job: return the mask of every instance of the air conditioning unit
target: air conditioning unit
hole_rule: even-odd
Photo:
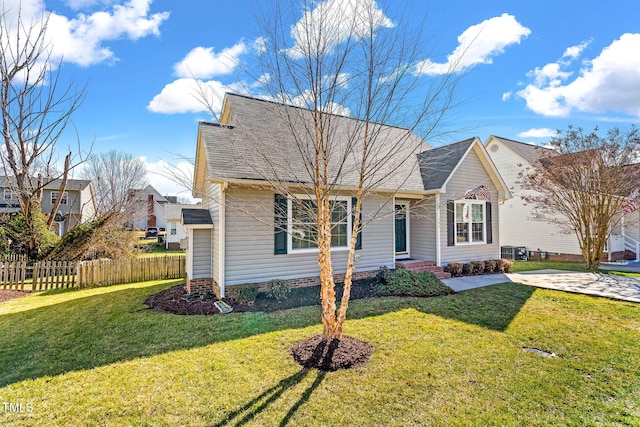
[[[528,260],[526,247],[506,246],[501,246],[501,258],[506,259],[522,261]]]

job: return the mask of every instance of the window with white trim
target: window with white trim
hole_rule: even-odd
[[[457,201],[455,204],[455,222],[456,244],[473,243],[486,243],[486,221],[485,208],[486,202],[482,201],[468,200],[463,201]]]
[[[317,250],[318,229],[315,214],[317,208],[315,199],[310,197],[302,196],[298,196],[296,200],[288,199],[288,246],[289,252],[303,251],[308,250]],[[351,230],[351,224],[350,199],[347,197],[336,197],[330,201],[331,221],[331,248],[347,248],[350,240]]]
[[[59,196],[59,192],[57,191],[52,191],[51,194],[51,205],[55,204]],[[62,197],[60,201],[60,205],[67,205],[68,203],[68,192],[64,191],[66,192],[63,192]]]
[[[13,191],[10,189],[4,189],[3,196],[3,197],[7,202],[11,202],[14,198]]]

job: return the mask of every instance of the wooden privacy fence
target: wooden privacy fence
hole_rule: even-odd
[[[76,287],[81,288],[111,285],[153,280],[180,278],[185,276],[185,257],[178,255],[160,257],[136,258],[121,260],[115,260],[103,259],[91,261],[75,262],[49,261],[37,262],[30,267],[26,261],[10,262],[0,262],[0,288],[25,290],[25,285],[35,291],[63,288]]]
[[[117,260],[103,259],[91,261],[79,262],[77,274],[78,278],[77,282],[79,288],[111,285],[152,280],[180,278],[185,276],[185,257],[180,255],[166,256],[160,257],[136,258],[121,260]]]

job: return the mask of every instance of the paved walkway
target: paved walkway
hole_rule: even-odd
[[[610,298],[640,303],[640,278],[608,274],[579,272],[559,270],[538,270],[526,272],[478,276],[444,279],[443,282],[457,292],[469,289],[491,285],[499,283],[512,282],[538,287]]]

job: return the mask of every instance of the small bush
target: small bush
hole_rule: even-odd
[[[462,263],[458,263],[452,262],[445,266],[443,270],[446,272],[450,273],[452,277],[458,277],[462,275],[463,269],[463,265]]]
[[[252,304],[255,300],[259,292],[259,285],[242,285],[238,286],[230,287],[226,289],[226,297],[231,300],[237,303],[242,304]]]
[[[378,282],[375,287],[375,294],[382,296],[408,296],[425,297],[445,295],[453,293],[451,289],[445,285],[431,272],[424,272],[415,274],[408,270],[399,269],[388,275],[386,284]]]
[[[283,301],[289,298],[291,291],[291,287],[289,283],[278,279],[274,279],[267,282],[267,287],[268,289],[266,294],[267,298],[272,299],[278,301]]]
[[[504,272],[504,268],[505,260],[501,259],[497,259],[495,260],[496,264],[496,267],[495,272],[498,273],[502,273]]]
[[[465,263],[464,265],[463,263],[462,274],[462,275],[466,276],[474,274],[473,273],[473,265],[470,263]]]
[[[485,273],[490,274],[494,273],[496,270],[496,260],[488,260],[486,261],[485,262]]]
[[[389,268],[385,266],[380,266],[375,275],[377,282],[386,285],[389,277],[392,274]]]
[[[471,262],[470,262],[472,274],[475,275],[480,275],[484,274],[485,266],[485,262],[483,261],[473,261]]]
[[[511,273],[513,265],[513,261],[511,260],[503,260],[503,269],[504,273]]]

